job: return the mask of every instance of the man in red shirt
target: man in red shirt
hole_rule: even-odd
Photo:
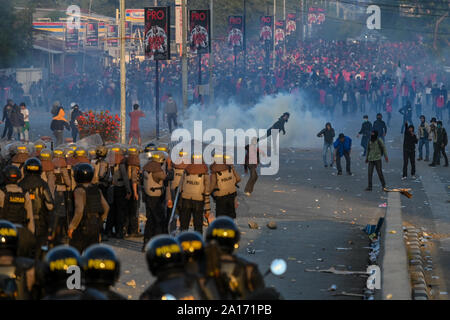
[[[133,109],[133,111],[129,113],[129,115],[131,119],[130,123],[129,140],[128,144],[131,145],[132,143],[133,138],[135,138],[138,140],[138,144],[141,145],[141,137],[140,133],[139,120],[141,117],[145,117],[145,113],[143,111],[139,110],[139,106],[138,104],[134,104]]]

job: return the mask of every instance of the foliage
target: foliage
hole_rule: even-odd
[[[118,142],[120,130],[120,118],[117,114],[113,115],[109,111],[103,112],[96,112],[90,111],[84,113],[77,119],[80,136],[82,138],[95,134],[99,134],[105,142]]]

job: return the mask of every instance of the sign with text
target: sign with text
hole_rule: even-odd
[[[99,42],[98,23],[87,23],[86,26],[86,47],[98,47]]]
[[[153,60],[170,60],[170,7],[149,7],[145,9],[145,54],[148,59]]]
[[[228,45],[236,49],[241,49],[243,48],[244,40],[244,31],[243,16],[229,16],[228,19]]]
[[[210,36],[210,10],[191,10],[189,14],[189,20],[190,24],[189,33],[189,44],[192,52],[195,52],[199,54],[210,53],[210,45],[211,41]]]

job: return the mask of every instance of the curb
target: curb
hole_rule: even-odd
[[[382,300],[411,300],[411,289],[408,259],[405,242],[403,238],[403,229],[401,211],[400,192],[388,192],[388,205],[385,218],[382,229],[382,247],[383,253],[381,269],[382,269]],[[416,292],[419,294],[423,296],[423,292]]]

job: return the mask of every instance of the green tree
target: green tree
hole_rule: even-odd
[[[4,68],[27,65],[31,54],[32,42],[32,13],[33,9],[30,7],[24,10],[15,10],[11,1],[5,1],[0,8],[0,68]]]

